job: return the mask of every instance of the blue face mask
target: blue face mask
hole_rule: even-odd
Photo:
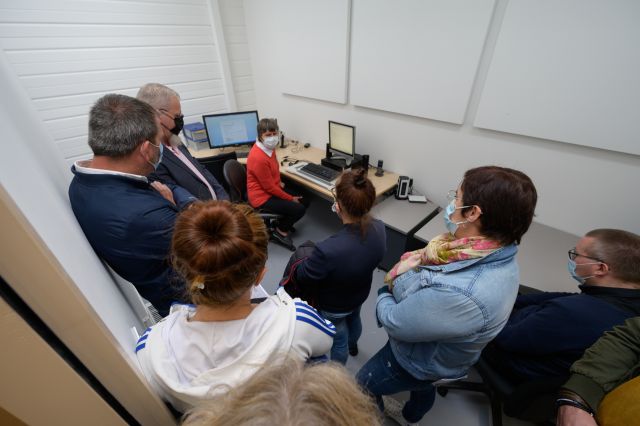
[[[156,145],[152,143],[150,144],[157,148],[158,148],[160,152],[159,158],[158,158],[157,162],[153,163],[154,162],[149,162],[154,168],[156,171],[161,162],[163,158],[163,156],[164,144],[160,143],[159,145]]]
[[[568,270],[573,279],[577,281],[581,284],[585,284],[586,280],[593,277],[595,275],[584,277],[579,276],[576,271],[577,263],[573,260],[569,259],[567,265]],[[591,262],[589,263],[584,263],[587,264],[597,264],[601,262]]]
[[[450,217],[456,209],[468,207],[468,206],[459,207],[459,208],[455,207],[455,200],[452,200],[447,206],[444,212],[444,222],[447,229],[451,235],[455,235],[455,231],[456,233],[458,225],[469,222],[466,220],[459,222],[453,222]]]

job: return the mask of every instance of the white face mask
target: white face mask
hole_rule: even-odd
[[[271,136],[263,138],[262,143],[265,147],[272,150],[275,149],[278,143],[278,136]]]

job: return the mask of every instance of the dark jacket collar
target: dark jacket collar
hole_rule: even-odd
[[[596,286],[584,285],[580,285],[579,287],[582,293],[594,297],[601,299],[612,304],[620,309],[630,312],[637,316],[640,315],[640,289],[634,289]]]

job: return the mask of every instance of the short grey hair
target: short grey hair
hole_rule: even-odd
[[[107,94],[98,100],[90,110],[88,142],[94,154],[99,156],[122,157],[129,155],[141,144],[145,141],[154,141],[158,131],[156,120],[156,111],[148,104],[132,97],[119,94]]]
[[[168,107],[171,99],[175,97],[180,101],[180,97],[178,93],[172,89],[164,85],[157,83],[148,83],[138,90],[136,98],[149,104],[157,109],[162,109]]]
[[[271,118],[264,118],[259,121],[257,127],[257,131],[258,139],[261,140],[261,135],[266,132],[275,132],[279,131],[278,122],[277,124],[277,119]]]

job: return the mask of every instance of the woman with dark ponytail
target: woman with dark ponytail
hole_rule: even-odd
[[[294,271],[296,283],[300,286],[313,288],[317,297],[316,306],[325,318],[333,322],[336,328],[336,333],[331,351],[331,360],[346,364],[349,353],[353,356],[358,354],[357,342],[361,334],[360,307],[369,295],[373,271],[382,259],[386,249],[386,238],[384,225],[381,221],[371,218],[369,213],[376,197],[374,186],[362,170],[342,173],[333,192],[335,201],[331,208],[343,222],[342,228],[335,234],[316,244],[311,255],[299,264]]]

